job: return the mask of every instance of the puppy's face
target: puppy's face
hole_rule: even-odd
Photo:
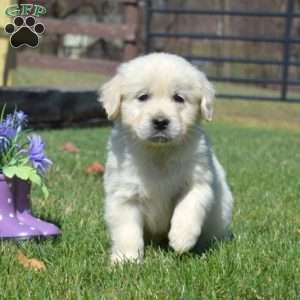
[[[100,101],[102,101],[103,105],[107,112],[109,118],[116,119],[129,129],[141,141],[157,145],[162,145],[174,142],[179,142],[188,134],[189,130],[197,121],[199,115],[207,119],[211,119],[212,111],[212,102],[214,93],[212,87],[207,80],[204,74],[200,72],[185,60],[175,55],[165,54],[152,54],[135,59],[128,63],[122,65],[114,78],[103,87]]]

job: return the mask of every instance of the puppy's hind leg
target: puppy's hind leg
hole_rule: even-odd
[[[112,205],[106,212],[106,220],[111,234],[112,244],[111,262],[114,264],[118,263],[122,263],[132,261],[138,262],[142,259],[144,250],[143,231],[143,224],[142,215],[137,206],[132,203],[121,203],[123,204]]]

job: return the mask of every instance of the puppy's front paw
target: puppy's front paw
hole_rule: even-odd
[[[176,252],[180,253],[180,254],[188,251],[193,248],[196,244],[199,237],[200,233],[201,230],[197,228],[197,229],[187,225],[188,224],[181,224],[181,227],[178,223],[177,227],[175,224],[171,227],[171,229],[168,236],[169,240],[169,244]]]
[[[128,263],[138,263],[142,262],[143,256],[143,255],[138,252],[134,253],[127,253],[113,252],[111,255],[111,263],[114,265]]]

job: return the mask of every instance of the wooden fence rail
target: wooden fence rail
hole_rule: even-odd
[[[73,34],[86,35],[98,38],[113,39],[119,38],[120,39],[124,39],[135,40],[135,36],[134,29],[126,24],[117,24],[95,23],[80,23],[75,21],[71,21],[51,18],[39,18],[39,22],[44,23],[47,33]]]
[[[125,22],[121,24],[116,24],[79,22],[67,20],[51,18],[47,17],[39,18],[39,22],[44,23],[46,30],[46,34],[72,34],[85,35],[97,38],[101,38],[107,40],[112,40],[116,39],[123,40],[123,60],[128,60],[137,55],[137,37],[138,15],[138,0],[123,0],[119,2],[124,6]],[[108,75],[112,74],[120,62],[118,61],[111,61],[100,59],[75,59],[63,58],[49,55],[45,55],[28,52],[23,53],[17,53],[17,65],[30,66],[45,68],[61,69],[69,71],[98,72]],[[73,7],[79,6],[81,4],[87,4],[88,0],[77,0]],[[49,5],[54,1],[46,3],[44,5]]]
[[[110,75],[114,73],[116,69],[120,62],[97,59],[73,59],[48,55],[41,55],[36,53],[30,52],[25,52],[17,54],[17,65],[32,67],[38,67],[48,69],[55,69],[76,72],[91,72],[100,73],[104,75]]]

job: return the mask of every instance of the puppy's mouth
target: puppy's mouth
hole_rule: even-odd
[[[164,133],[162,133],[158,132],[160,133],[156,133],[150,136],[148,139],[151,143],[162,144],[164,144],[169,142],[173,139],[172,138]]]

